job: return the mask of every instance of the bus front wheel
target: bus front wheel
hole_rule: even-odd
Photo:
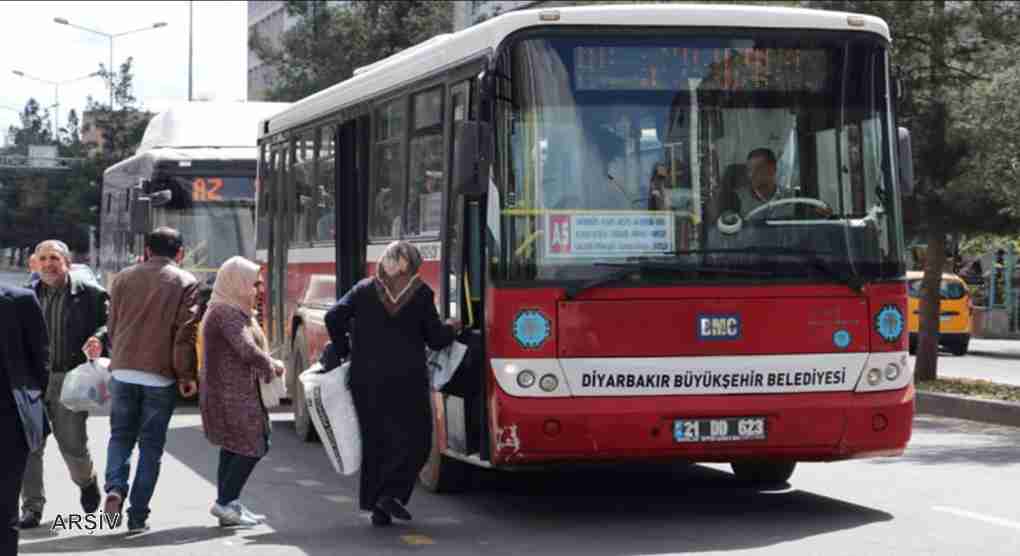
[[[313,442],[317,437],[316,432],[307,409],[303,386],[297,376],[306,369],[307,356],[303,331],[298,328],[290,359],[290,370],[292,377],[291,389],[295,431],[299,439],[304,442]]]
[[[787,482],[792,475],[797,463],[793,461],[767,461],[749,460],[731,462],[731,466],[737,479],[743,482],[758,484],[778,484]]]

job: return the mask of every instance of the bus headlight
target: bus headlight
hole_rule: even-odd
[[[516,381],[518,385],[522,388],[528,388],[532,387],[535,383],[536,379],[535,373],[530,370],[521,370],[517,375]]]
[[[875,386],[879,384],[882,379],[882,372],[877,368],[871,368],[867,373],[867,381],[870,386]]]
[[[895,363],[889,363],[885,368],[885,379],[891,382],[896,380],[900,376],[901,370],[899,366]]]
[[[550,392],[554,391],[558,386],[558,380],[556,376],[552,374],[546,374],[541,377],[539,382],[539,386],[543,391]]]

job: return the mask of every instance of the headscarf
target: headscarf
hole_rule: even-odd
[[[209,304],[225,304],[238,308],[246,315],[251,316],[254,308],[251,306],[252,292],[259,277],[259,268],[257,264],[240,256],[234,256],[223,263],[217,272]]]
[[[223,263],[217,272],[209,305],[218,304],[228,305],[237,308],[250,318],[250,326],[256,342],[264,351],[267,347],[266,337],[254,317],[254,309],[251,304],[253,288],[259,279],[259,265],[241,256],[234,256]]]
[[[386,247],[379,259],[376,268],[376,288],[382,302],[386,309],[391,315],[395,315],[404,305],[421,284],[418,274],[422,261],[421,254],[413,244],[405,241],[394,241]]]

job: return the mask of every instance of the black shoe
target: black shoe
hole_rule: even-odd
[[[407,521],[412,519],[411,515],[403,505],[399,501],[392,497],[383,497],[378,500],[376,504],[377,509],[397,519]]]
[[[42,513],[30,510],[26,510],[22,514],[18,524],[19,529],[29,529],[37,527],[41,524]]]
[[[133,536],[141,534],[149,530],[149,527],[145,521],[133,521],[129,519],[127,529],[126,536]]]
[[[387,526],[392,524],[392,519],[389,514],[386,513],[379,509],[374,509],[371,516],[371,521],[372,525],[378,527],[382,527]]]
[[[97,480],[94,477],[92,481],[89,485],[81,488],[80,502],[85,513],[93,513],[98,510],[102,497],[99,489]]]

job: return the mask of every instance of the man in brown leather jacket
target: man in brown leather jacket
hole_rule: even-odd
[[[176,402],[178,391],[185,397],[193,396],[197,390],[195,341],[197,324],[196,307],[199,284],[194,275],[177,267],[184,254],[182,235],[172,228],[160,227],[146,237],[145,261],[121,271],[113,281],[110,291],[111,300],[108,333],[112,351],[110,367],[113,373],[111,389],[113,395],[110,419],[111,433],[108,448],[105,489],[107,497],[104,509],[107,513],[120,513],[123,502],[130,492],[128,515],[128,534],[136,534],[148,530],[149,502],[153,494],[166,439],[166,433]],[[138,467],[130,490],[128,485],[131,453],[137,441],[139,450]]]

